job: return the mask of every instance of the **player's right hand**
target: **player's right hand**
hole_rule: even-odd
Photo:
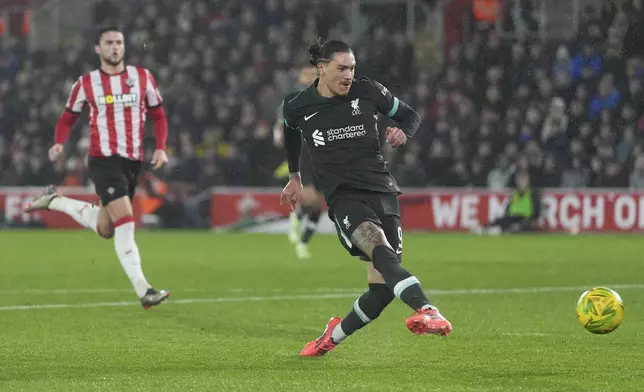
[[[407,137],[403,131],[399,128],[395,127],[387,127],[386,132],[386,141],[394,148],[404,145],[407,141]]]
[[[281,205],[288,204],[291,210],[294,211],[296,207],[296,205],[300,198],[303,188],[300,175],[298,174],[291,177],[291,178],[281,193],[280,202]]]
[[[48,156],[50,161],[52,162],[56,162],[62,155],[64,150],[64,145],[62,144],[56,144],[50,148],[48,152]]]

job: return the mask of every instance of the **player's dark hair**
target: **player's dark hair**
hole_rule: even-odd
[[[310,56],[309,62],[315,67],[320,62],[328,62],[332,60],[334,54],[339,53],[351,53],[353,52],[349,45],[342,41],[332,40],[322,43],[320,37],[307,49]]]
[[[100,44],[100,41],[103,35],[104,34],[110,32],[118,32],[123,34],[123,30],[119,27],[115,25],[106,25],[108,26],[103,26],[98,29],[95,40],[95,44],[98,45]]]

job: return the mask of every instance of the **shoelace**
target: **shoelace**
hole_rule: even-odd
[[[332,341],[330,332],[327,334],[325,330],[325,333],[316,340],[315,348],[319,350],[328,351],[334,347],[335,345]]]
[[[322,342],[323,344],[317,350],[328,351],[330,350],[335,346],[331,340],[331,338],[329,337],[327,342],[326,339],[323,341]]]

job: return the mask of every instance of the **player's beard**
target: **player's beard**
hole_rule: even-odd
[[[124,56],[123,55],[120,55],[116,56],[102,56],[102,60],[106,63],[112,66],[117,66],[121,64],[122,64]]]

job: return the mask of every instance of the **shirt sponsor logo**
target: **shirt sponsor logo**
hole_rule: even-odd
[[[359,125],[353,125],[341,128],[331,129],[326,131],[328,141],[351,139],[366,136],[366,131],[363,123]]]
[[[320,131],[316,129],[313,133],[312,136],[313,142],[315,147],[324,146],[325,144],[325,140],[323,135]]]
[[[138,100],[138,95],[134,93],[130,93],[128,94],[121,94],[101,96],[98,97],[98,104],[105,105],[122,104],[126,106],[132,106],[136,104]]]

